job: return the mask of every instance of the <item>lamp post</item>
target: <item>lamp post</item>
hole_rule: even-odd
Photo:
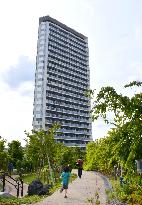
[[[116,171],[117,167],[118,166],[114,165],[114,179],[117,180]]]
[[[142,174],[142,159],[138,160],[135,160],[137,167],[137,172],[140,174]]]
[[[141,183],[142,181],[142,159],[139,160],[135,160],[137,167],[137,171],[140,176]]]

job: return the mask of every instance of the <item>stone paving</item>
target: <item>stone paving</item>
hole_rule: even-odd
[[[71,183],[69,185],[68,194],[67,192],[68,198],[64,198],[64,192],[60,193],[59,189],[50,196],[46,198],[42,201],[37,203],[34,203],[34,205],[88,205],[95,204],[95,196],[96,190],[99,194],[99,197],[100,205],[106,205],[107,197],[105,193],[105,187],[103,179],[97,173],[89,171],[83,171],[82,179],[78,178]]]

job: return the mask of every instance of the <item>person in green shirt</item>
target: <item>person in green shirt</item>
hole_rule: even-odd
[[[64,198],[67,198],[67,192],[69,181],[71,175],[70,170],[68,166],[66,166],[63,170],[62,174],[61,172],[62,184],[62,188],[60,189],[60,193],[64,190],[65,190],[65,194]]]

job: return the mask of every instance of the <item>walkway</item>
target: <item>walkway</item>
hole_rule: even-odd
[[[99,194],[99,200],[101,205],[106,205],[107,198],[105,192],[105,187],[103,179],[96,173],[89,171],[90,172],[84,171],[81,179],[78,178],[75,180],[70,184],[69,185],[68,194],[68,198],[64,198],[64,193],[60,193],[59,190],[58,190],[50,196],[46,198],[42,201],[34,204],[35,205],[87,205],[96,204],[90,202],[93,201],[95,202],[95,196],[96,190]]]

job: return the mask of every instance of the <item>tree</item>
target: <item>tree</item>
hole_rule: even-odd
[[[15,167],[16,167],[16,163],[19,161],[22,161],[24,152],[23,153],[23,149],[20,142],[18,140],[14,140],[10,143],[8,143],[8,154],[10,159]]]
[[[6,171],[7,170],[8,158],[7,153],[5,149],[5,145],[6,141],[0,137],[0,170],[2,170]]]
[[[57,123],[56,123],[52,125],[52,127],[47,130],[48,131],[42,130],[38,131],[32,130],[32,134],[28,133],[26,133],[28,139],[27,142],[26,150],[27,158],[31,161],[33,169],[38,172],[37,173],[38,177],[40,176],[42,168],[44,168],[44,166],[48,166],[48,168],[54,170],[55,161],[56,151],[56,144],[57,144],[54,139],[55,133],[56,135],[56,130],[59,129],[60,125]]]
[[[92,112],[92,117],[94,121],[101,117],[103,118],[106,123],[113,124],[114,128],[108,132],[107,138],[98,142],[103,147],[102,141],[103,143],[106,139],[107,144],[104,143],[106,151],[109,146],[110,156],[109,161],[109,165],[116,163],[121,163],[127,169],[130,171],[135,168],[135,159],[139,159],[142,158],[142,125],[141,127],[142,121],[142,92],[133,95],[132,97],[124,96],[122,94],[118,94],[113,87],[106,86],[108,87],[102,87],[97,95],[93,105]],[[141,86],[142,83],[135,81],[124,86],[125,88],[135,86]],[[111,122],[109,119],[110,113],[113,113],[113,119]],[[90,93],[93,94],[92,90]]]

